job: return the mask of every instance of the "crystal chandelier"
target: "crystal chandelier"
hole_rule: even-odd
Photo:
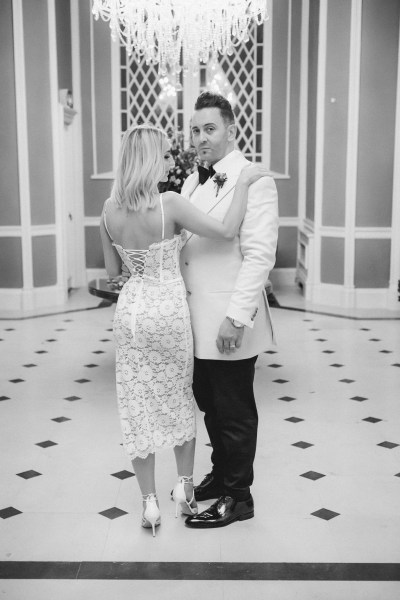
[[[168,71],[179,74],[181,67],[181,54],[184,74],[189,72],[196,73],[199,68],[199,63],[207,63],[211,54],[232,54],[234,46],[248,40],[248,26],[253,19],[258,25],[268,18],[267,11],[267,0],[93,0],[92,12],[96,19],[100,17],[109,23],[113,40],[119,40],[126,48],[129,56],[134,51],[149,64],[159,64],[159,75],[166,75]]]

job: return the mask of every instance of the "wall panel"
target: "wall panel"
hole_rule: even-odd
[[[0,3],[0,132],[0,226],[10,225],[20,225],[18,167],[17,138],[15,82],[14,63],[12,1],[5,0]]]
[[[391,241],[386,239],[358,239],[355,243],[355,288],[387,288],[389,285],[390,269],[390,259]]]
[[[55,220],[54,185],[53,151],[51,123],[50,81],[49,62],[48,25],[47,3],[43,2],[33,2],[29,0],[23,0],[23,9],[27,109],[30,188],[32,224],[53,224]]]
[[[34,287],[39,287],[55,285],[57,282],[56,246],[56,240],[54,235],[47,235],[45,236],[36,236],[32,237],[32,251],[33,273],[33,279]]]
[[[349,80],[350,21],[351,13],[351,3],[346,0],[337,0],[328,3],[327,36],[325,122],[324,166],[323,183],[322,224],[326,226],[345,226],[346,162],[347,156],[347,131]]]
[[[400,4],[399,0],[363,0],[362,24],[359,139],[357,186],[356,225],[382,227],[391,226],[393,183],[393,167],[396,97]]]

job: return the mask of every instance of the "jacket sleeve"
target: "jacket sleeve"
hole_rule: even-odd
[[[226,315],[239,321],[250,328],[254,326],[254,319],[257,313],[261,294],[268,279],[269,274],[275,263],[278,229],[278,201],[277,192],[274,180],[270,177],[264,177],[250,187],[246,213],[239,233],[240,247],[243,256],[243,260],[227,310]]]

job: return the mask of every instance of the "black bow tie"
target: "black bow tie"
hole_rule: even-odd
[[[206,182],[208,178],[212,178],[216,173],[212,165],[210,168],[202,167],[204,166],[199,165],[198,168],[199,178],[199,182],[201,185],[205,183]]]

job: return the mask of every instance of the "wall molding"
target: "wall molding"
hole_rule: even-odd
[[[21,221],[22,259],[23,287],[28,290],[33,289],[33,276],[32,253],[30,234],[31,224],[31,203],[29,181],[29,162],[28,139],[27,112],[24,36],[23,13],[22,0],[13,0],[12,6],[13,12],[13,27],[15,78],[17,132],[18,164],[19,190],[19,198]]]
[[[394,167],[393,182],[392,219],[392,241],[391,254],[390,277],[390,290],[392,301],[399,306],[398,297],[398,282],[400,279],[400,23],[399,26],[398,60],[397,83],[396,119],[395,128],[395,136],[394,159],[393,163]]]
[[[346,287],[350,288],[354,287],[355,257],[356,202],[357,183],[358,145],[359,119],[360,85],[361,41],[362,13],[362,0],[351,0],[351,16],[350,39],[348,117],[347,124],[348,131],[347,140],[346,175],[345,198],[345,224],[346,228],[345,247],[344,283]]]
[[[301,50],[300,73],[300,88],[299,111],[299,145],[298,168],[298,213],[301,220],[306,219],[306,198],[307,176],[307,144],[308,134],[307,130],[308,122],[308,61],[309,39],[309,0],[303,0],[302,4],[301,29]]]

